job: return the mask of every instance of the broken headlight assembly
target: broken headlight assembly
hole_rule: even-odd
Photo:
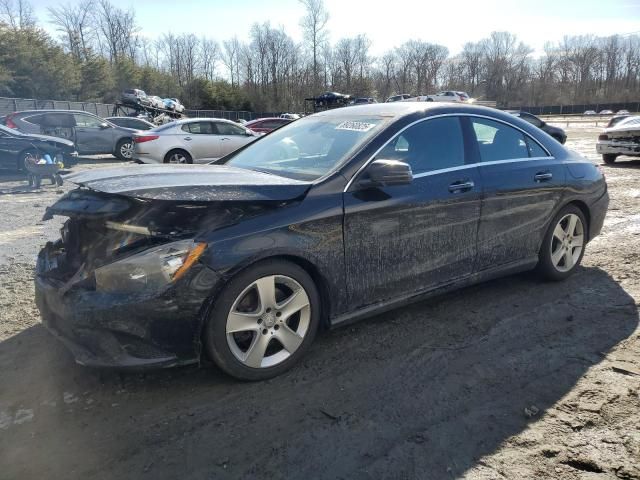
[[[158,291],[172,284],[184,275],[200,257],[206,248],[206,243],[198,243],[191,240],[184,240],[157,246],[104,266],[97,268],[95,272],[96,290],[101,292],[114,293],[140,293],[146,291]]]

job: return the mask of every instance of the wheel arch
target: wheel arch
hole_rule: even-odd
[[[276,254],[261,256],[228,271],[213,288],[202,309],[198,336],[201,342],[205,333],[205,327],[207,319],[211,312],[218,297],[224,289],[225,285],[233,278],[245,271],[264,261],[277,260],[282,260],[296,265],[303,269],[310,276],[318,290],[320,298],[320,309],[321,313],[320,324],[320,328],[324,330],[330,328],[330,295],[328,282],[317,266],[309,260],[299,255],[286,253],[278,253]],[[200,354],[204,351],[201,349]]]
[[[584,216],[587,224],[586,226],[587,238],[587,243],[591,239],[590,235],[591,213],[589,208],[587,204],[581,200],[574,199],[562,206],[564,209],[566,206],[573,205],[580,209]]]
[[[175,151],[181,151],[187,153],[193,160],[194,156],[193,154],[188,147],[187,149],[186,147],[181,145],[176,145],[178,146],[172,146],[171,148],[167,149],[163,156],[162,157],[163,162],[167,158],[169,154]]]

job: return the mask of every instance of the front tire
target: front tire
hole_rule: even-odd
[[[119,159],[124,161],[128,161],[132,159],[133,155],[133,143],[132,139],[122,139],[116,144],[115,156]]]
[[[569,205],[562,209],[553,219],[543,240],[539,256],[538,271],[545,279],[556,281],[563,280],[575,272],[583,257],[588,233],[587,223],[583,213],[577,206]]]
[[[603,154],[603,159],[604,163],[609,165],[614,164],[615,160],[616,162],[617,155],[615,154]]]
[[[203,336],[206,350],[210,357],[221,370],[238,379],[253,381],[264,380],[278,375],[293,367],[308,350],[316,334],[320,320],[320,299],[317,288],[308,273],[296,264],[280,260],[268,260],[259,263],[240,273],[227,284],[216,300],[210,311]]]

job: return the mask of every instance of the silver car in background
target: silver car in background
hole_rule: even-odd
[[[133,136],[133,160],[143,163],[205,163],[220,158],[245,145],[257,139],[260,135],[232,121],[221,119],[204,119],[200,118],[177,121]]]

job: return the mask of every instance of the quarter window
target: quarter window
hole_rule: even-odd
[[[414,175],[431,171],[465,165],[464,146],[461,124],[458,117],[444,117],[423,121],[409,128],[393,140],[377,155],[376,159],[394,159],[404,161],[410,165]]]
[[[529,152],[529,157],[549,157],[548,153],[544,150],[540,146],[537,142],[532,139],[528,137],[525,137],[527,144]]]
[[[471,121],[477,140],[481,161],[486,162],[513,159],[527,158],[530,157],[529,150],[523,133],[510,126],[503,123],[481,118],[477,118],[471,117]]]

